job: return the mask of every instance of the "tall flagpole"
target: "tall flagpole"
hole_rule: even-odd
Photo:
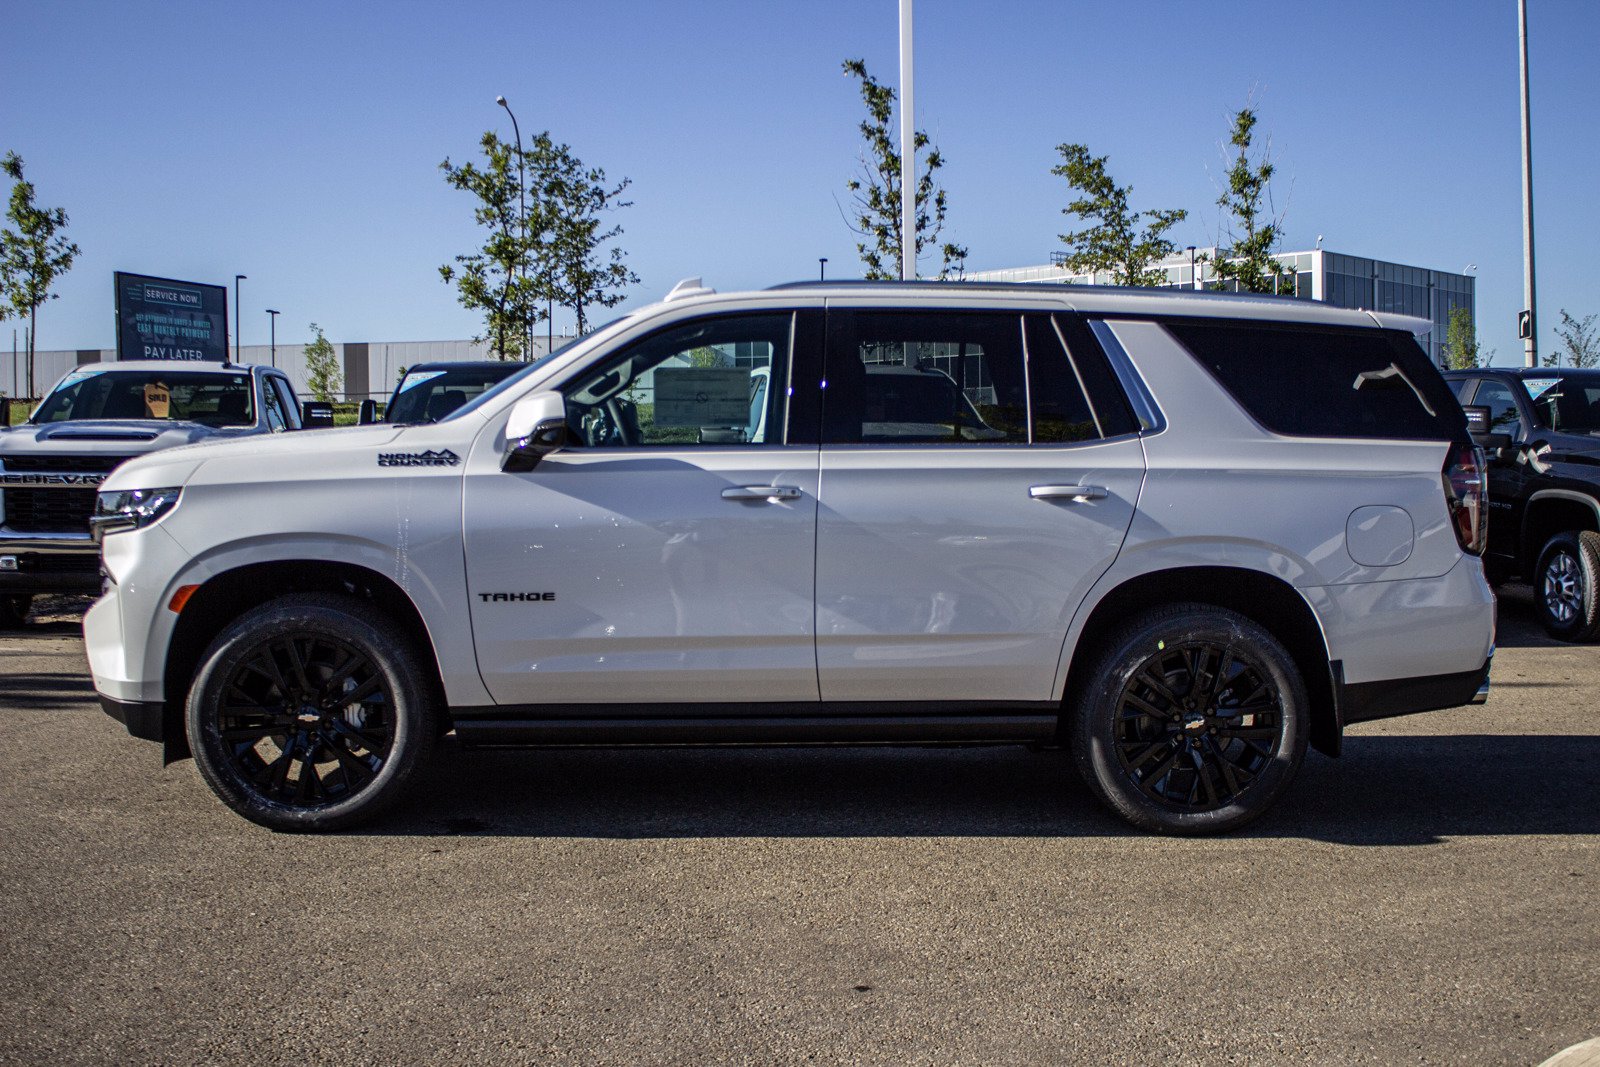
[[[916,215],[915,152],[913,115],[912,0],[899,0],[900,68],[901,238],[901,280],[914,280],[916,276]]]

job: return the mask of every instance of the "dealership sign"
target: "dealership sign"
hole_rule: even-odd
[[[155,359],[227,361],[228,356],[227,323],[227,295],[225,287],[115,272],[118,360]]]

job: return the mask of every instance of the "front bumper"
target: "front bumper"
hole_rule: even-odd
[[[130,736],[151,741],[162,741],[166,739],[165,718],[165,705],[161,702],[127,701],[97,694],[103,710],[111,717],[125,726]]]
[[[98,593],[101,587],[99,546],[86,534],[22,534],[0,529],[0,593]]]

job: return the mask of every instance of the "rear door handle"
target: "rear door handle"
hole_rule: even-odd
[[[1049,500],[1066,500],[1070,502],[1079,502],[1105,499],[1108,495],[1108,490],[1102,486],[1082,485],[1037,485],[1029,487],[1030,498]]]
[[[722,499],[740,501],[774,501],[798,499],[803,495],[798,487],[769,485],[767,486],[752,486],[732,487],[722,490]]]

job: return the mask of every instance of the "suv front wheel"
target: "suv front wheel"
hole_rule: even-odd
[[[400,795],[432,748],[437,732],[432,689],[417,666],[419,651],[405,631],[367,602],[340,595],[299,593],[252,608],[224,630],[203,655],[187,704],[187,734],[198,768],[213,791],[238,814],[267,827],[291,831],[333,830],[370,819]]]
[[[1303,759],[1308,739],[1308,698],[1298,670],[1288,651],[1260,625],[1237,613],[1211,605],[1181,604],[1154,609],[1136,617],[1110,637],[1071,710],[1071,739],[1076,766],[1093,792],[1123,818],[1143,829],[1172,834],[1204,834],[1236,829],[1263,813],[1290,783]]]
[[[1550,635],[1564,641],[1588,642],[1600,635],[1600,533],[1592,531],[1567,531],[1553,536],[1541,551],[1535,574],[1535,599],[1541,622]]]

